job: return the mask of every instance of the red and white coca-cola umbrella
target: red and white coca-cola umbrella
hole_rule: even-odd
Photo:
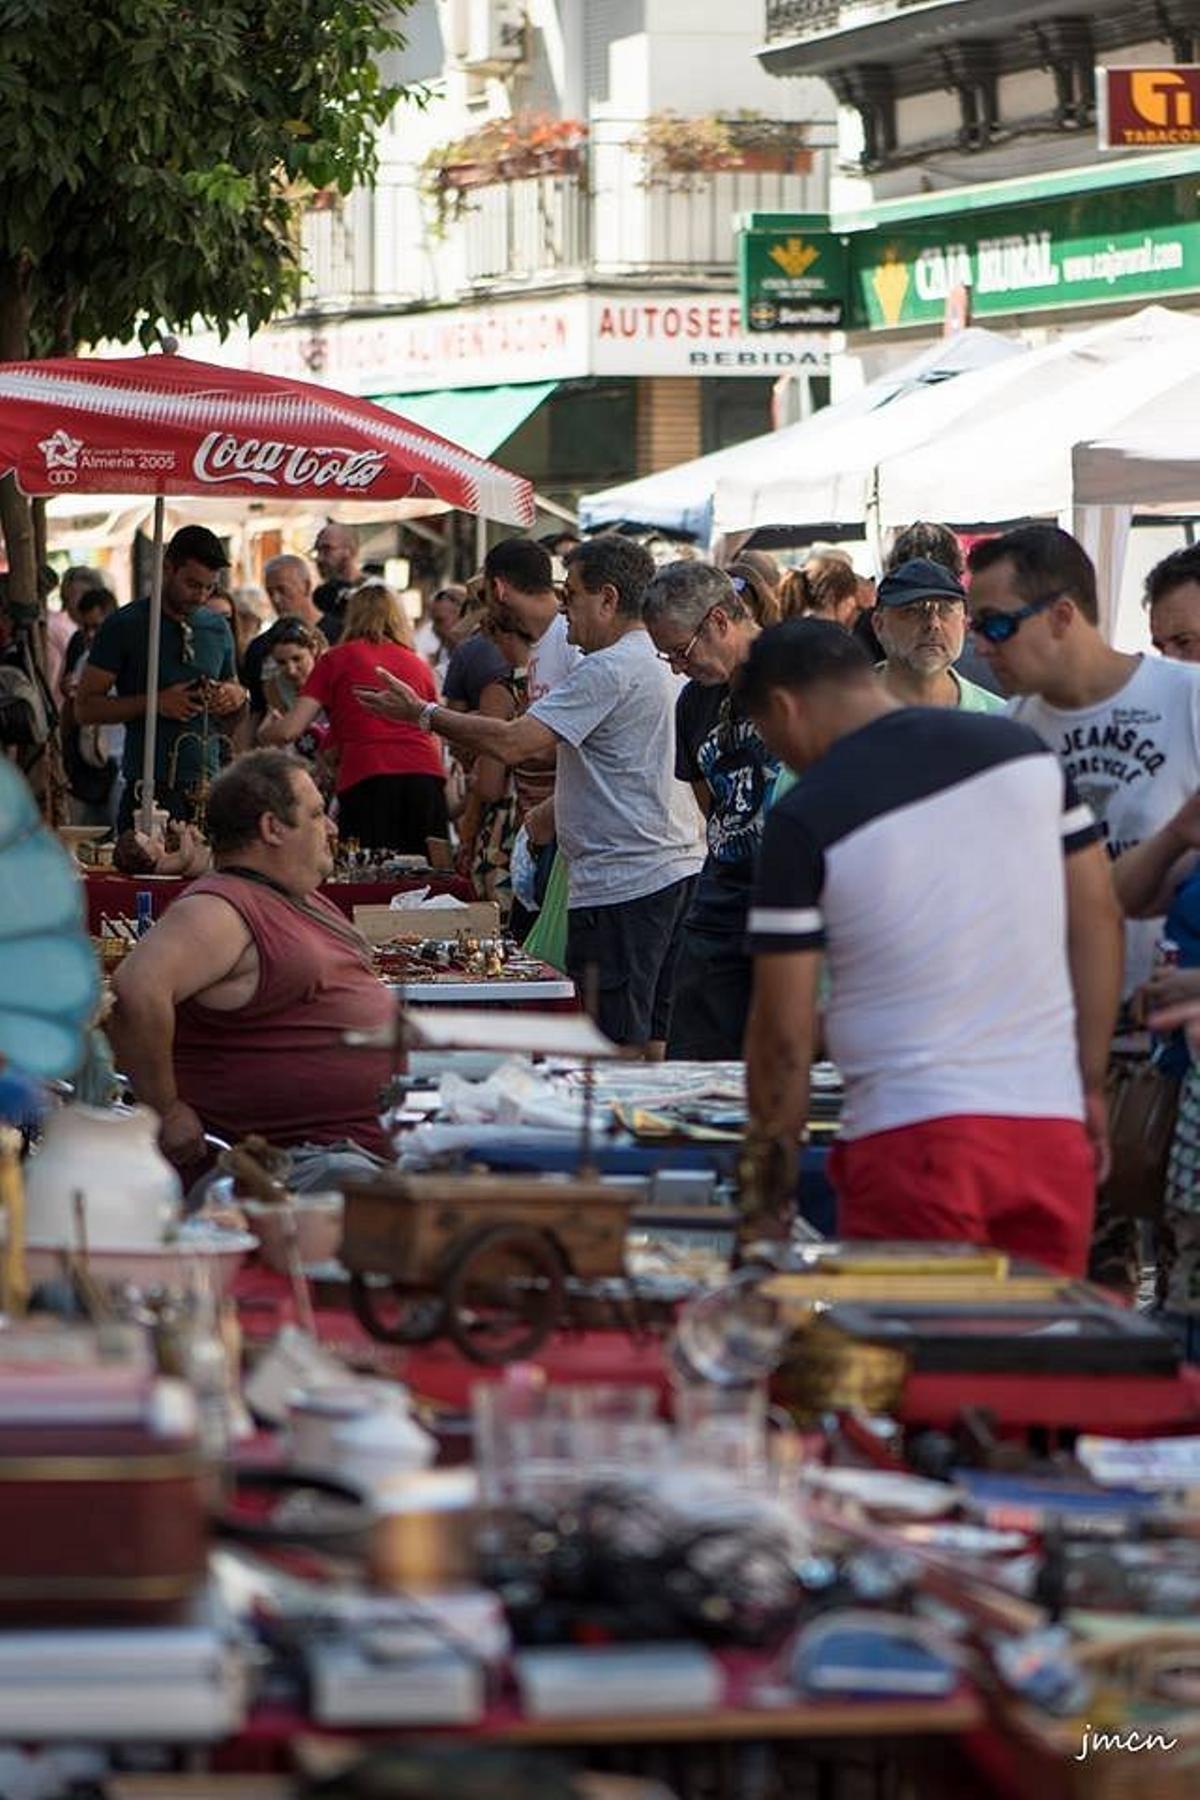
[[[447,506],[525,528],[534,520],[532,484],[388,410],[328,388],[169,356],[155,355],[129,359],[66,359],[0,364],[0,472],[13,471],[22,491],[32,497],[77,492],[153,494],[156,498],[149,646],[150,679],[157,680],[161,617],[163,499],[167,496],[219,495],[319,502],[335,511],[340,502],[411,502],[414,515]],[[142,816],[148,824],[152,802],[157,710],[147,706]]]

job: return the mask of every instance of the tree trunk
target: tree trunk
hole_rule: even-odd
[[[8,598],[16,610],[29,618],[39,611],[38,568],[29,502],[19,493],[12,473],[0,478],[0,518],[8,559]],[[0,361],[21,361],[29,356],[32,264],[26,256],[0,261]]]

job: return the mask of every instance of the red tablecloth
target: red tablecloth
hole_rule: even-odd
[[[966,1407],[988,1408],[1001,1431],[1074,1428],[1139,1437],[1200,1428],[1200,1367],[1185,1366],[1176,1378],[1113,1376],[1085,1378],[1045,1376],[915,1375],[907,1383],[900,1413],[907,1424],[952,1426]],[[402,1380],[423,1397],[456,1409],[466,1409],[472,1385],[499,1378],[502,1371],[469,1364],[448,1342],[437,1341],[407,1349],[374,1343],[349,1311],[323,1310],[316,1315],[321,1340],[354,1354],[368,1349],[381,1371]],[[557,1332],[534,1358],[553,1382],[652,1384],[665,1396],[671,1383],[661,1338],[634,1338],[616,1329]],[[251,1266],[240,1272],[235,1290],[248,1340],[269,1338],[293,1312],[285,1282],[271,1271]]]
[[[187,889],[189,881],[176,877],[127,877],[108,870],[84,870],[89,931],[99,933],[103,915],[132,917],[136,916],[136,894],[143,889],[151,892],[156,917]],[[324,883],[320,891],[351,919],[356,905],[388,905],[393,895],[428,886],[433,893],[449,895],[470,903],[476,896],[468,879],[446,871],[428,874],[401,877],[386,881],[358,882],[335,881]]]

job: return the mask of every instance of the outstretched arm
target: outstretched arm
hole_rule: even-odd
[[[456,747],[493,757],[510,767],[555,748],[558,739],[549,727],[527,714],[510,721],[475,714],[460,714],[437,704],[428,713],[428,727]],[[377,672],[383,685],[377,688],[355,687],[355,696],[367,711],[399,723],[417,723],[429,704],[407,684],[380,667]]]

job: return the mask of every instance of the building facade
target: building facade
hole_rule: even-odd
[[[323,380],[380,400],[530,476],[540,493],[569,510],[580,492],[642,474],[769,428],[778,378],[796,377],[803,405],[821,397],[829,345],[808,331],[757,336],[738,317],[736,231],[743,214],[827,208],[834,108],[827,86],[814,78],[777,79],[757,61],[758,18],[716,0],[419,0],[403,20],[409,46],[386,70],[387,77],[426,88],[424,105],[401,104],[380,140],[378,183],[347,196],[317,195],[301,221],[304,291],[297,313],[254,337],[203,348],[265,369]]]
[[[842,303],[847,350],[835,360],[835,392],[872,377],[946,328],[970,319],[1033,341],[1158,300],[1190,308],[1200,304],[1200,152],[1184,149],[1103,154],[1097,140],[1096,66],[1168,66],[1200,59],[1200,0],[1096,0],[1086,9],[1069,8],[1060,0],[766,0],[762,67],[783,80],[812,76],[826,83],[838,107],[839,141],[828,219],[774,220],[785,242],[802,224],[831,237],[828,265]]]

